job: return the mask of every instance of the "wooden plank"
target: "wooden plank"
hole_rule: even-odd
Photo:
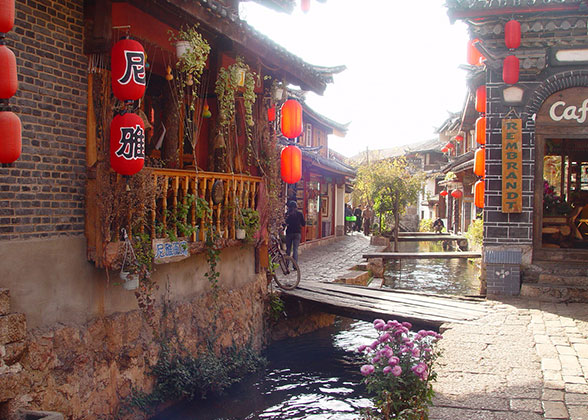
[[[451,240],[453,241],[462,240],[466,240],[466,238],[462,236],[456,235],[417,235],[411,236],[406,235],[402,236],[399,236],[398,240],[401,242],[414,242],[437,241],[447,241]]]
[[[377,252],[373,253],[363,254],[363,258],[367,259],[372,258],[395,259],[395,260],[408,259],[443,259],[466,258],[481,258],[481,253],[477,252],[406,252]]]

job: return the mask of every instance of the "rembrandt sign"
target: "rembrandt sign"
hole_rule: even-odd
[[[502,121],[502,213],[522,213],[522,119],[506,119]]]

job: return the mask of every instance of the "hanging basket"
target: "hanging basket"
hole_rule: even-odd
[[[137,261],[136,255],[135,255],[132,244],[127,234],[126,229],[121,229],[123,236],[124,240],[123,255],[123,261],[121,266],[121,270],[119,276],[123,282],[122,286],[126,290],[136,290],[139,286],[139,276],[137,273],[133,273],[124,269],[129,267]]]
[[[178,59],[181,59],[186,52],[190,49],[190,42],[185,40],[181,40],[176,42],[175,47],[176,45],[176,55]]]
[[[125,290],[134,290],[138,288],[139,286],[139,277],[137,273],[130,273],[126,271],[121,271],[119,275],[123,283],[122,285]]]
[[[237,228],[235,232],[236,238],[236,239],[241,240],[245,239],[246,235],[246,233],[245,229],[239,228]]]

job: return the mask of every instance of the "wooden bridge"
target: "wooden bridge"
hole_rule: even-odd
[[[464,258],[468,259],[473,258],[481,258],[482,256],[480,252],[467,252],[462,252],[378,252],[363,254],[363,258],[369,259],[372,258],[381,258],[385,260],[419,259],[445,259]]]
[[[488,307],[484,300],[480,298],[449,296],[398,290],[380,289],[336,283],[308,282],[303,282],[299,287],[291,291],[283,291],[285,295],[316,304],[321,311],[371,322],[378,317],[385,320],[396,319],[400,321],[409,321],[416,327],[438,328],[444,323],[462,323],[472,321],[486,314]]]
[[[398,242],[406,242],[445,241],[465,241],[468,239],[461,235],[443,234],[444,233],[437,234],[429,232],[403,232],[399,233]]]

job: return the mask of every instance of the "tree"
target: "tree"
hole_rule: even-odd
[[[423,184],[424,175],[411,170],[403,156],[395,159],[381,160],[368,165],[364,165],[358,169],[358,173],[354,190],[355,197],[361,201],[373,204],[374,210],[380,214],[380,218],[387,213],[392,213],[395,221],[394,226],[394,251],[398,252],[398,230],[400,217],[409,205],[416,203]]]

